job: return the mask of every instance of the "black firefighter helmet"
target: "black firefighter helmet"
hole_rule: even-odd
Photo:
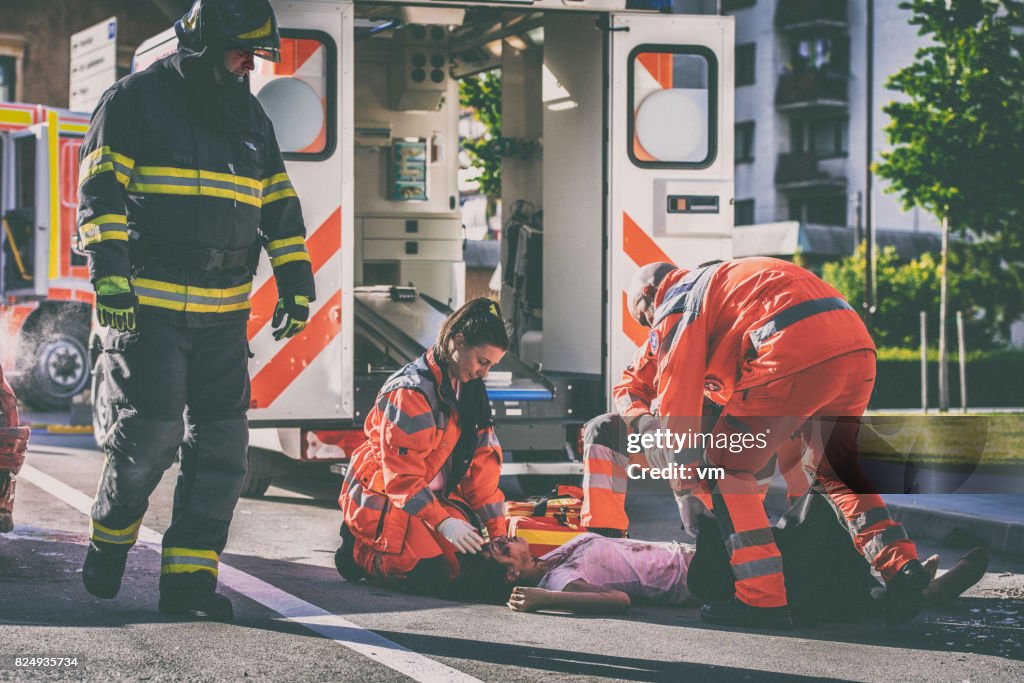
[[[191,9],[174,24],[175,31],[181,45],[187,49],[200,53],[207,47],[221,50],[240,49],[247,50],[264,59],[275,62],[280,62],[280,38],[276,16],[268,0],[196,0]]]

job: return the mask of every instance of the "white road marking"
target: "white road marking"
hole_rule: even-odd
[[[258,578],[221,562],[219,569],[219,583],[296,623],[410,678],[426,683],[445,681],[468,683],[480,683],[479,679],[408,649],[348,620],[305,601]],[[20,477],[88,516],[91,512],[92,498],[27,464],[21,470]],[[139,540],[147,547],[159,551],[162,535],[144,525],[140,529]]]

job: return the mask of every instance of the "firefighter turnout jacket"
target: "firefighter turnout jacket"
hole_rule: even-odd
[[[498,487],[502,457],[483,380],[477,379],[458,386],[458,396],[433,347],[422,356],[394,374],[381,389],[364,425],[366,441],[355,450],[339,499],[346,523],[355,536],[381,553],[402,553],[410,523],[424,522],[434,529],[450,515],[441,503],[450,493],[466,502],[492,537],[505,533],[504,496]]]
[[[240,104],[252,108],[237,124],[220,128],[209,123],[211,117],[197,115],[202,95],[185,76],[181,51],[119,81],[102,96],[81,149],[79,243],[90,255],[90,280],[113,276],[128,278],[138,299],[140,316],[157,315],[176,324],[201,327],[248,319],[252,280],[261,247],[268,252],[280,295],[314,296],[314,284],[299,201],[286,172],[272,125],[256,98],[246,90]]]

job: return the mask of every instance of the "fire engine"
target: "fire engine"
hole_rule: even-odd
[[[77,202],[78,151],[89,122],[89,115],[40,105],[0,103],[0,274],[0,364],[7,368],[9,379],[23,400],[41,410],[65,410],[73,397],[88,387],[90,362],[87,350],[92,296],[85,256],[72,252]]]
[[[422,4],[326,0],[272,0],[281,26],[283,60],[278,64],[258,60],[251,88],[271,118],[302,205],[318,294],[304,332],[283,344],[273,341],[268,325],[277,296],[266,257],[256,275],[248,333],[251,350],[250,470],[244,495],[262,495],[282,458],[332,462],[342,472],[351,450],[362,440],[361,425],[385,378],[428,348],[446,314],[465,300],[464,242],[459,209],[459,79],[498,69],[502,79],[502,138],[491,141],[502,154],[502,201],[510,217],[502,238],[502,308],[514,323],[513,349],[490,375],[487,386],[506,460],[502,469],[530,492],[550,487],[552,478],[581,475],[580,428],[587,419],[611,408],[611,388],[647,333],[626,313],[625,288],[637,265],[668,260],[684,268],[732,256],[733,23],[730,17],[663,14],[625,9],[625,0],[437,1]],[[139,70],[177,48],[170,28],[139,46],[133,67]],[[101,435],[114,420],[101,371],[93,377],[94,425]]]

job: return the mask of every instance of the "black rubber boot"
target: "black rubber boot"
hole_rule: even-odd
[[[131,546],[104,543],[95,541],[90,543],[84,563],[82,574],[83,584],[89,593],[99,598],[110,599],[114,598],[119,591],[125,569],[127,555]]]
[[[233,620],[234,615],[232,603],[226,596],[215,592],[179,590],[175,591],[160,591],[159,608],[161,613],[198,620],[229,622]]]
[[[338,572],[346,581],[355,582],[368,578],[368,574],[355,562],[353,554],[355,545],[355,539],[353,534],[345,524],[342,524],[340,530],[341,544],[335,554],[335,565]]]
[[[896,625],[908,622],[920,613],[925,605],[925,596],[924,592],[929,586],[930,578],[928,573],[918,560],[911,560],[903,565],[893,578],[888,581],[886,588],[886,620],[889,625]]]
[[[794,625],[788,607],[762,608],[747,605],[734,597],[721,602],[706,604],[701,608],[701,619],[706,622],[723,626],[765,628],[770,629],[789,629]]]

